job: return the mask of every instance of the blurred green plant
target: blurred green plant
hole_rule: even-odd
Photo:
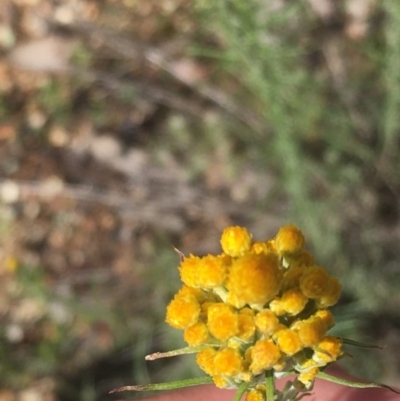
[[[237,0],[222,0],[214,3],[197,0],[196,5],[199,17],[202,22],[200,44],[193,48],[191,54],[201,58],[216,59],[219,63],[219,76],[229,74],[234,82],[239,82],[241,87],[236,90],[237,100],[256,111],[264,123],[265,133],[247,132],[247,150],[257,161],[260,169],[278,172],[279,193],[285,196],[289,204],[288,218],[301,225],[310,237],[318,257],[341,277],[350,296],[357,301],[358,311],[378,311],[389,306],[394,312],[399,304],[397,289],[400,283],[390,266],[398,256],[375,229],[383,224],[380,212],[396,220],[395,202],[382,210],[379,188],[383,186],[392,198],[397,196],[400,183],[400,165],[398,157],[400,122],[398,111],[400,107],[400,7],[397,1],[387,0],[374,7],[370,30],[361,40],[353,40],[345,34],[344,28],[336,30],[319,20],[307,2],[294,2],[276,3],[254,0],[245,2]],[[246,137],[241,126],[241,138]],[[354,239],[354,232],[360,233]]]

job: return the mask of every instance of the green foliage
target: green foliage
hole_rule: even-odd
[[[297,222],[310,236],[317,253],[334,269],[338,269],[349,281],[353,283],[358,269],[349,264],[359,249],[345,249],[349,246],[341,239],[351,223],[342,206],[350,203],[363,203],[358,194],[370,184],[371,166],[378,168],[383,163],[386,169],[377,173],[377,179],[399,182],[398,161],[392,157],[396,153],[400,124],[398,110],[400,105],[399,50],[400,32],[398,20],[400,14],[397,2],[388,1],[381,6],[381,11],[389,17],[385,29],[385,46],[377,48],[374,42],[379,34],[369,36],[363,45],[357,47],[342,35],[333,43],[312,34],[317,23],[306,3],[288,2],[274,9],[268,3],[257,0],[246,2],[224,0],[210,4],[197,1],[199,13],[209,28],[209,34],[216,32],[221,48],[217,53],[206,49],[197,53],[203,57],[210,55],[220,58],[220,68],[233,75],[252,96],[247,100],[259,113],[266,128],[264,134],[248,133],[256,142],[248,142],[248,151],[255,150],[260,167],[267,170],[278,169],[282,193],[287,196],[291,209],[289,218]],[[311,59],[311,52],[327,57],[327,46],[334,46],[335,52],[343,48],[354,53],[354,66],[345,64],[347,78],[327,73],[330,60],[316,62]],[[373,270],[382,262],[382,258],[375,259],[372,255],[364,263],[374,263]],[[374,134],[381,145],[377,148],[370,145],[370,140]],[[358,223],[360,227],[377,223],[370,218]],[[357,287],[361,292],[356,296],[363,299],[369,289]],[[377,82],[386,82],[383,91],[376,87]],[[367,245],[360,236],[360,249]],[[374,48],[373,52],[364,51],[368,48]],[[336,57],[346,57],[344,52]],[[370,95],[365,99],[366,89]],[[363,108],[368,103],[368,111]],[[357,125],[364,119],[362,126]],[[359,80],[350,80],[354,76]]]
[[[206,36],[213,36],[219,45],[217,50],[201,44],[191,52],[199,57],[219,60],[219,75],[228,74],[241,85],[238,101],[257,112],[265,128],[265,133],[247,132],[247,150],[257,161],[260,169],[277,172],[280,185],[279,192],[288,199],[290,209],[287,217],[305,230],[320,260],[340,277],[349,296],[356,301],[356,310],[380,311],[398,305],[397,289],[400,282],[391,272],[390,264],[396,263],[396,251],[376,234],[376,227],[381,225],[379,211],[367,200],[376,185],[386,187],[395,198],[400,182],[400,164],[398,155],[400,140],[400,3],[394,0],[383,1],[373,12],[381,18],[371,23],[375,27],[359,42],[353,41],[342,32],[334,32],[320,21],[306,2],[289,1],[273,7],[272,2],[228,0],[209,2],[198,0],[196,4]],[[346,328],[346,321],[342,328],[356,336],[358,324],[350,317]],[[378,192],[375,200],[380,202]],[[262,206],[268,210],[268,203]]]

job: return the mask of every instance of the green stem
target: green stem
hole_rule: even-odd
[[[246,391],[249,385],[249,383],[245,382],[243,382],[239,387],[237,391],[233,400],[234,401],[240,401],[243,395]]]
[[[273,369],[271,369],[266,371],[266,401],[274,401],[275,395],[275,390],[274,373]]]

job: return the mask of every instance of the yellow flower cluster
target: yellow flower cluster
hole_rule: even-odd
[[[253,241],[250,233],[244,227],[229,227],[224,230],[221,240],[222,254],[199,257],[191,255],[182,259],[179,269],[183,285],[168,306],[166,320],[173,327],[184,330],[184,340],[192,347],[201,346],[197,356],[197,362],[201,369],[211,376],[218,387],[236,387],[243,382],[257,382],[257,376],[270,369],[276,372],[298,371],[298,379],[306,388],[310,388],[319,369],[334,361],[343,354],[340,339],[327,335],[327,331],[334,325],[334,319],[328,308],[338,301],[342,287],[337,279],[331,277],[326,270],[315,264],[313,256],[304,250],[305,240],[301,231],[292,224],[281,228],[275,238],[265,241]],[[262,399],[260,389],[254,387],[248,394],[249,401]]]

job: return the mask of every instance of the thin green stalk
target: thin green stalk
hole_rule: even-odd
[[[234,401],[240,401],[243,395],[246,391],[250,383],[244,382],[243,382],[238,389],[233,400]]]
[[[275,387],[274,374],[272,369],[271,369],[266,372],[266,401],[274,401],[275,395]]]
[[[154,390],[158,391],[175,389],[212,383],[213,381],[211,377],[205,376],[207,377],[203,377],[183,380],[164,383],[142,385],[126,386],[114,389],[109,393],[113,393],[125,391],[150,391]]]

